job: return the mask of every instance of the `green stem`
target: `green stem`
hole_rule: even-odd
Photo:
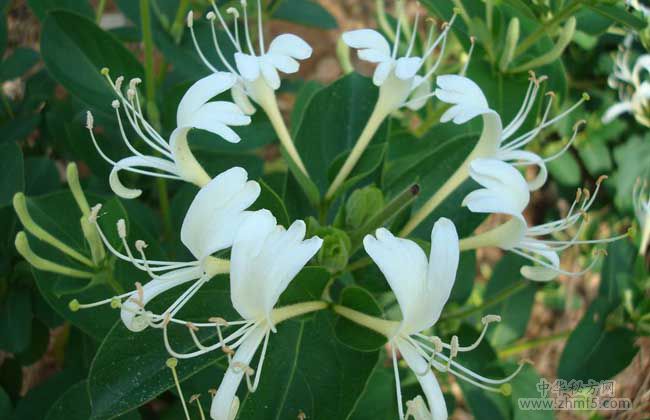
[[[557,25],[558,25],[572,15],[581,7],[581,0],[574,0],[557,14],[549,21],[540,25],[539,28],[527,37],[520,43],[515,51],[514,57],[516,58],[533,46],[541,37],[555,29]]]
[[[169,196],[167,186],[167,181],[163,178],[156,178],[156,184],[158,192],[159,204],[163,222],[165,237],[170,238],[172,237],[173,228],[172,227],[170,205]]]
[[[178,9],[175,16],[174,21],[170,29],[170,32],[176,44],[180,44],[182,38],[184,27],[184,23],[186,12],[189,7],[190,0],[180,0]]]
[[[440,321],[445,321],[455,319],[463,319],[480,312],[501,302],[513,295],[519,292],[528,286],[528,282],[523,281],[519,281],[514,283],[509,287],[503,290],[491,298],[484,300],[482,304],[473,308],[469,308],[452,313],[443,315],[440,317]]]
[[[96,15],[95,19],[98,26],[99,25],[101,21],[105,8],[106,4],[106,0],[99,0],[98,5],[96,11]]]
[[[532,349],[551,342],[561,340],[566,338],[570,335],[571,331],[565,331],[560,333],[534,339],[526,339],[526,341],[519,341],[498,351],[499,358],[506,358],[524,351]]]

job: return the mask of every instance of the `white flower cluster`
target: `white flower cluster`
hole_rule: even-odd
[[[147,244],[141,240],[129,245],[125,221],[118,222],[117,229],[124,252],[112,246],[97,222],[101,206],[93,207],[90,217],[107,248],[118,258],[128,261],[148,275],[149,282],[136,284],[134,291],[95,303],[70,305],[74,310],[108,304],[120,309],[123,324],[134,333],[149,328],[162,328],[165,346],[170,355],[181,360],[215,351],[227,352],[230,365],[212,402],[211,418],[221,420],[234,420],[240,403],[235,393],[244,377],[251,392],[257,388],[270,335],[284,319],[329,306],[324,302],[313,302],[291,309],[275,307],[282,292],[324,243],[318,236],[307,239],[305,222],[298,220],[285,230],[268,210],[248,211],[260,194],[260,185],[238,166],[211,178],[191,152],[187,137],[191,129],[207,130],[234,144],[242,140],[231,127],[250,124],[255,102],[267,113],[286,152],[300,170],[307,173],[278,110],[275,92],[281,85],[280,73],[297,73],[300,61],[309,58],[313,49],[304,41],[291,33],[277,36],[266,49],[258,0],[259,48],[256,52],[251,39],[245,0],[241,0],[243,15],[243,35],[240,31],[240,10],[230,7],[227,12],[235,22],[232,30],[215,4],[207,17],[211,24],[214,47],[225,73],[207,60],[193,31],[194,17],[190,12],[187,22],[198,54],[212,74],[196,82],[183,96],[177,111],[177,126],[167,141],[145,120],[137,90],[140,79],[132,79],[124,91],[124,77],[112,78],[104,72],[117,97],[113,104],[123,139],[132,156],[115,161],[104,154],[93,134],[93,116],[88,113],[87,127],[100,154],[113,166],[109,181],[115,193],[125,198],[137,198],[142,191],[125,187],[117,176],[120,170],[185,181],[201,187],[184,218],[179,238],[195,258],[186,262],[149,260],[146,255]],[[393,46],[376,30],[364,29],[343,33],[343,42],[357,50],[360,59],[377,64],[373,79],[380,95],[370,121],[325,196],[330,200],[358,162],[380,124],[392,113],[404,107],[417,111],[432,97],[450,105],[440,120],[463,124],[480,115],[484,126],[475,149],[435,196],[409,221],[400,236],[410,234],[453,189],[469,177],[482,187],[470,193],[463,202],[472,212],[506,214],[511,219],[489,232],[460,240],[453,222],[442,217],[433,224],[429,259],[416,242],[395,236],[383,227],[365,238],[362,245],[387,279],[403,313],[401,322],[380,320],[370,321],[341,306],[333,310],[385,335],[389,341],[396,374],[400,418],[443,419],[448,416],[443,394],[431,368],[449,373],[483,389],[505,393],[504,386],[522,369],[498,381],[484,377],[454,361],[459,352],[472,351],[481,342],[490,323],[501,320],[496,314],[483,317],[483,332],[475,343],[462,347],[455,335],[448,343],[424,333],[436,324],[454,286],[461,250],[494,245],[527,258],[532,264],[522,269],[522,275],[534,281],[549,281],[560,274],[577,275],[560,269],[560,252],[572,245],[616,240],[588,241],[579,239],[586,212],[594,202],[601,180],[593,194],[581,190],[566,218],[530,227],[523,215],[532,191],[540,189],[547,180],[546,163],[558,157],[573,144],[579,126],[559,153],[545,158],[524,149],[545,129],[567,115],[589,97],[585,97],[555,118],[549,116],[554,99],[551,93],[540,123],[528,132],[518,134],[534,108],[544,78],[533,75],[519,112],[507,126],[490,104],[479,86],[464,75],[438,75],[434,90],[432,80],[440,64],[454,15],[435,40],[432,30],[420,56],[415,55],[418,16],[403,56],[399,57],[402,18],[398,22]],[[189,323],[176,315],[202,287],[217,275],[229,273],[231,301],[241,320],[214,318],[205,323]],[[416,374],[426,396],[402,404],[397,366],[397,352]],[[186,325],[198,350],[188,353],[175,352],[168,337],[169,325]],[[185,285],[185,289],[165,311],[156,314],[149,309],[150,302],[166,291]],[[122,112],[137,135],[152,151],[143,154],[130,142],[122,124]],[[215,33],[218,20],[235,50],[233,57],[226,57]],[[195,330],[216,327],[219,340],[210,346],[200,342]],[[579,225],[569,240],[544,239]],[[536,166],[536,175],[528,181],[519,170]],[[212,100],[225,91],[231,91],[233,102]],[[249,366],[259,347],[263,346],[256,370]],[[214,257],[214,253],[230,249],[230,261]],[[633,81],[639,78],[636,69],[628,77]],[[236,326],[235,331],[225,335],[223,330]]]

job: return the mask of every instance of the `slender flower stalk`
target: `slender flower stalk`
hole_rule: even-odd
[[[589,240],[580,239],[587,221],[587,213],[595,201],[602,182],[606,177],[602,176],[596,183],[596,188],[592,194],[587,190],[578,190],[575,200],[564,218],[535,226],[529,226],[521,214],[517,214],[517,209],[511,206],[507,197],[511,192],[503,194],[507,187],[486,189],[473,192],[465,200],[464,205],[468,205],[473,212],[507,214],[513,216],[510,220],[484,233],[461,240],[460,247],[462,251],[484,247],[498,247],[506,251],[512,252],[528,260],[535,265],[522,266],[521,273],[524,277],[536,281],[549,281],[560,275],[576,277],[586,273],[598,262],[598,258],[605,253],[597,251],[596,256],[586,268],[577,272],[564,271],[560,266],[560,254],[567,249],[576,245],[604,244],[624,238],[628,233],[608,238]],[[510,181],[511,177],[505,171],[499,174],[496,170],[493,174],[493,184],[498,185]],[[471,196],[479,192],[480,196]]]
[[[101,149],[94,135],[94,119],[92,114],[88,111],[86,125],[94,145],[102,158],[113,166],[109,179],[111,187],[116,194],[123,198],[132,199],[141,195],[142,190],[127,188],[118,177],[121,170],[161,178],[186,181],[201,187],[210,182],[210,177],[193,155],[188,144],[187,135],[192,128],[204,129],[218,135],[231,143],[239,143],[240,137],[228,126],[240,126],[249,124],[251,120],[233,103],[221,101],[209,102],[211,98],[231,88],[235,82],[235,78],[227,73],[216,73],[198,81],[186,92],[177,109],[177,126],[167,142],[144,118],[137,87],[142,82],[137,77],[131,80],[125,93],[121,90],[125,79],[121,76],[114,81],[110,77],[108,69],[102,71],[118,98],[112,103],[119,126],[122,139],[132,155],[116,161],[108,157]],[[150,154],[141,153],[128,138],[123,122],[122,111],[131,127],[141,141],[150,148]]]
[[[117,232],[125,253],[119,251],[110,242],[99,226],[98,221],[101,204],[93,207],[89,220],[97,229],[106,248],[117,258],[131,263],[149,276],[150,280],[143,285],[138,282],[132,291],[92,303],[82,304],[75,300],[70,303],[70,309],[74,311],[110,304],[113,308],[120,308],[122,322],[130,331],[138,332],[150,327],[160,328],[171,321],[183,323],[174,317],[201,287],[217,274],[229,273],[230,262],[211,256],[216,252],[231,247],[238,228],[252,212],[246,210],[260,195],[260,185],[254,181],[247,181],[247,174],[244,169],[235,167],[217,176],[198,192],[186,215],[181,228],[181,240],[194,256],[196,260],[183,262],[152,260],[147,258],[146,253],[147,244],[141,240],[135,241],[135,249],[140,257],[136,257],[127,240],[126,222],[122,219],[117,222]],[[147,304],[166,291],[190,282],[193,283],[161,314],[155,314],[146,308]]]
[[[478,347],[485,335],[489,324],[500,321],[500,317],[493,315],[482,317],[483,329],[478,339],[472,345],[460,346],[458,336],[453,336],[449,343],[445,343],[439,337],[422,334],[435,325],[450,294],[455,280],[459,259],[459,242],[455,227],[451,221],[443,218],[436,221],[431,234],[431,253],[428,260],[422,249],[413,241],[394,237],[387,229],[378,229],[374,237],[369,234],[364,240],[365,249],[378,266],[386,278],[397,299],[402,315],[402,322],[395,322],[378,319],[337,305],[333,309],[340,315],[386,336],[389,341],[395,374],[399,419],[403,420],[409,416],[419,419],[446,419],[448,415],[442,391],[431,368],[452,374],[458,378],[488,391],[509,393],[508,382],[520,372],[522,365],[510,376],[497,380],[484,377],[453,360],[460,352],[468,352]],[[398,350],[419,381],[428,403],[428,408],[421,397],[407,403],[406,415],[403,406],[397,360]]]
[[[601,119],[605,123],[609,123],[624,113],[629,113],[633,115],[637,122],[647,127],[650,127],[650,82],[642,79],[643,72],[650,72],[650,55],[646,54],[639,56],[633,66],[630,65],[630,51],[627,44],[631,43],[632,38],[626,38],[624,45],[620,46],[619,51],[614,60],[614,68],[612,73],[608,79],[608,83],[611,88],[618,90],[619,102],[609,107]]]
[[[389,115],[403,107],[415,110],[421,109],[431,97],[435,96],[431,91],[430,79],[436,72],[442,60],[450,28],[456,17],[455,13],[449,23],[444,23],[442,33],[433,41],[433,25],[431,29],[430,36],[422,57],[414,56],[414,48],[418,31],[419,15],[417,13],[405,55],[398,58],[402,28],[402,15],[398,19],[393,49],[382,34],[372,29],[362,29],[343,33],[343,40],[349,47],[358,49],[358,56],[362,60],[377,64],[373,77],[373,82],[379,89],[379,96],[369,120],[346,160],[326,193],[325,200],[331,200],[352,171],[382,124]],[[417,75],[439,47],[440,51],[436,61],[424,75]]]
[[[251,99],[264,110],[275,130],[282,145],[291,159],[303,174],[307,175],[307,171],[295,146],[279,109],[275,92],[281,85],[279,71],[288,74],[296,73],[299,69],[299,60],[305,60],[311,56],[312,48],[298,36],[291,34],[282,34],[275,38],[266,49],[262,19],[262,8],[260,0],[257,1],[257,14],[259,50],[255,52],[248,21],[247,0],[240,0],[243,17],[243,34],[240,33],[240,11],[233,7],[227,9],[227,13],[233,17],[234,30],[229,28],[219,8],[212,0],[212,10],[206,17],[210,22],[214,47],[223,67],[236,78],[236,82],[231,88],[233,100],[249,115],[255,112]],[[194,20],[193,12],[189,12],[187,22],[198,55],[207,68],[216,73],[218,68],[208,61],[199,44],[193,28]],[[229,59],[225,55],[218,39],[216,30],[217,20],[225,32],[229,41],[236,51],[233,57]]]
[[[641,240],[639,250],[640,255],[644,256],[650,242],[650,195],[648,192],[648,185],[647,181],[642,181],[638,178],[633,190],[633,203],[635,214],[641,230]]]
[[[548,175],[546,163],[559,157],[573,144],[582,122],[575,125],[573,134],[560,151],[551,156],[544,158],[523,149],[540,135],[544,129],[551,126],[568,115],[590,98],[586,94],[576,103],[557,116],[549,118],[550,111],[555,95],[551,93],[541,121],[534,129],[519,135],[515,136],[526,120],[534,106],[541,84],[546,78],[542,77],[538,78],[531,72],[530,83],[521,107],[511,122],[504,128],[501,116],[489,107],[487,100],[479,86],[470,79],[455,75],[444,75],[437,78],[438,89],[434,93],[440,101],[453,105],[441,116],[441,122],[452,121],[456,124],[463,124],[478,116],[483,117],[483,130],[475,147],[465,160],[440,188],[410,219],[400,233],[400,236],[407,236],[417,228],[436,208],[440,204],[470,176],[473,168],[477,174],[484,173],[483,180],[488,182],[490,176],[488,168],[494,165],[493,161],[501,161],[516,167],[538,166],[538,173],[535,178],[527,182],[529,191],[537,190],[546,182]],[[482,180],[472,177],[481,184]]]

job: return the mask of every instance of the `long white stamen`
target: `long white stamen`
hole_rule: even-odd
[[[269,328],[266,333],[261,354],[260,353],[260,358],[256,369],[255,378],[253,384],[251,384],[248,375],[247,378],[247,385],[250,392],[255,392],[258,386],[264,361],[266,354],[268,343],[269,337],[271,332]]]
[[[247,8],[247,4],[246,0],[241,0],[242,9],[243,9],[245,34],[247,45],[250,55],[251,55],[255,56],[255,52],[253,48],[249,29],[248,21]]]
[[[533,129],[533,130],[502,145],[500,149],[504,151],[509,151],[521,148],[536,138],[542,130],[544,124],[548,119],[555,95],[552,91],[547,94],[550,97],[541,121],[537,128]],[[522,124],[525,120],[527,115],[530,110],[529,108],[526,114],[520,119]],[[530,100],[531,108],[534,102],[534,100]],[[518,125],[516,129],[520,128]],[[506,138],[504,135],[504,139]]]
[[[395,42],[393,48],[392,55],[392,59],[395,60],[396,59],[399,47],[401,32],[401,18],[397,19],[396,35]]]
[[[420,14],[417,11],[414,21],[413,30],[411,38],[409,44],[408,49],[405,56],[410,57],[413,51],[417,34],[418,32],[418,26]]]
[[[214,73],[218,72],[218,69],[213,66],[207,59],[202,51],[202,50],[198,43],[193,27],[193,11],[190,11],[187,18],[188,26],[190,30],[191,36],[195,49],[204,65],[210,69]]]
[[[238,52],[242,52],[241,47],[237,39],[234,38],[231,32],[214,0],[211,0],[212,7],[218,18],[224,30]],[[244,10],[245,12],[245,5]]]
[[[170,147],[166,140],[152,127],[144,117],[139,96],[138,91],[136,86],[140,79],[135,78],[131,82],[132,85],[127,92],[128,99],[137,121],[142,124],[145,130],[157,144],[166,150],[170,150]],[[161,153],[171,156],[170,151]],[[135,125],[139,127],[138,124],[133,124]]]
[[[518,119],[512,121],[502,135],[502,143],[516,132],[524,123],[531,111],[536,101],[537,95],[540,89],[541,83],[546,79],[545,75],[534,81],[534,86],[525,108]],[[533,133],[539,133],[544,127],[544,120],[538,127],[512,140],[509,144],[515,144],[523,139],[529,139]]]
[[[163,267],[155,267],[151,269],[154,271],[172,270],[175,269],[196,266],[200,265],[198,261],[184,262],[173,262],[152,260],[148,260],[148,264],[160,265]],[[90,220],[96,227],[102,241],[109,251],[117,257],[122,260],[130,262],[133,261],[128,256],[121,253],[114,248],[108,240],[96,220],[96,219]],[[144,264],[143,260],[133,259],[140,264]]]
[[[258,33],[260,49],[260,55],[265,55],[264,36],[263,32],[262,13],[261,0],[257,0],[258,12]]]
[[[471,35],[470,40],[470,48],[467,55],[467,58],[460,73],[461,76],[465,76],[467,72],[474,51],[475,45],[475,37]]]
[[[552,119],[548,121],[539,127],[537,128],[543,129],[552,125],[565,117],[582,105],[582,104],[590,99],[589,95],[585,93],[579,101],[569,108],[563,112]],[[527,135],[525,133],[522,137]],[[535,130],[530,130],[533,131]],[[531,132],[527,133],[528,134]]]
[[[239,23],[238,21],[239,17],[239,13],[236,8],[232,7],[231,7],[226,10],[227,13],[232,15],[233,17],[234,24],[234,28],[236,44],[240,46],[239,27]]]
[[[403,106],[408,106],[414,103],[431,98],[436,96],[435,91],[428,94],[412,99],[407,102],[404,103]]]
[[[578,122],[574,128],[574,130],[572,136],[566,144],[562,149],[553,155],[550,156],[543,159],[544,162],[547,162],[552,161],[559,157],[569,149],[574,142],[577,137],[578,132],[581,124],[586,124],[586,121],[582,120],[582,121]]]
[[[401,387],[399,375],[399,371],[397,361],[396,353],[395,349],[396,345],[394,342],[391,342],[391,348],[393,365],[395,380],[396,391],[397,397],[397,401],[399,416],[400,420],[404,420],[404,415],[402,399]]]
[[[210,12],[207,17],[211,22],[211,30],[213,42],[215,48],[220,59],[226,68],[233,74],[238,75],[238,73],[230,64],[223,53],[220,47],[217,36],[216,32],[215,23],[213,18],[214,14],[211,15]]]
[[[539,82],[534,74],[531,70],[530,75],[530,80],[528,88],[524,98],[520,107],[517,113],[510,123],[505,127],[503,132],[502,137],[506,138],[510,136],[514,131],[520,127],[513,130],[514,124],[518,123],[527,108],[532,95],[533,101],[537,91],[535,87],[539,86]]]

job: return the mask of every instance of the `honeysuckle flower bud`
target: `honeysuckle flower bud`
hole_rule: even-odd
[[[315,237],[305,240],[306,227],[303,221],[296,221],[286,230],[281,226],[277,225],[275,217],[268,210],[261,210],[248,216],[236,234],[232,248],[230,277],[232,302],[235,309],[248,324],[250,329],[232,358],[230,365],[212,402],[210,414],[213,420],[229,420],[236,415],[239,403],[236,392],[245,374],[250,390],[254,391],[258,383],[270,333],[275,330],[276,321],[272,312],[281,294],[306,263],[315,255],[322,243],[321,238]],[[263,339],[264,343],[254,382],[250,383],[249,378],[254,374],[249,365]]]
[[[520,271],[523,277],[536,281],[549,281],[561,274],[572,276],[579,276],[590,270],[597,262],[601,252],[597,252],[596,257],[584,270],[577,272],[564,271],[560,266],[560,253],[573,245],[606,243],[622,239],[626,234],[604,239],[588,240],[579,239],[584,227],[588,211],[594,202],[602,182],[607,177],[601,177],[597,182],[595,191],[592,195],[588,190],[578,190],[577,196],[565,218],[535,226],[529,226],[522,215],[511,212],[512,208],[507,202],[512,195],[509,191],[494,194],[485,200],[476,200],[474,207],[469,206],[473,212],[488,213],[501,213],[513,216],[510,220],[487,232],[471,237],[462,240],[460,244],[462,250],[473,249],[486,246],[495,246],[523,257],[535,264],[523,266]],[[506,171],[495,169],[493,183],[499,185],[509,182],[511,175]],[[556,237],[562,234],[569,239],[545,239]],[[465,200],[465,205],[470,199],[473,191]],[[576,228],[575,234],[570,235],[569,231]],[[499,204],[500,199],[504,204]]]
[[[417,211],[401,231],[399,236],[405,236],[412,232],[422,221],[426,219],[441,202],[470,176],[483,185],[490,176],[489,169],[480,169],[488,165],[494,166],[493,160],[498,160],[514,167],[538,166],[538,174],[531,180],[527,181],[528,189],[533,192],[545,184],[548,174],[546,163],[560,157],[575,141],[579,128],[585,122],[581,121],[574,126],[573,135],[556,154],[543,158],[532,152],[524,150],[525,146],[531,142],[545,129],[565,117],[589,98],[586,94],[575,104],[557,116],[549,119],[549,115],[555,94],[549,93],[549,100],[541,121],[534,129],[514,137],[526,120],[534,106],[541,83],[546,77],[537,78],[531,71],[530,84],[521,107],[511,122],[504,127],[501,117],[496,111],[490,108],[487,99],[478,85],[473,81],[465,77],[456,75],[442,75],[437,78],[438,87],[435,92],[436,98],[451,105],[441,117],[441,123],[452,121],[456,124],[463,124],[478,116],[482,116],[483,126],[480,137],[474,149],[456,171],[449,177],[444,185]],[[520,196],[512,200],[522,204],[528,200],[517,186],[521,184],[519,178],[512,170],[512,179],[502,179],[506,185],[513,187],[512,193]],[[478,159],[482,159],[473,164]]]
[[[96,222],[102,205],[95,206],[90,216],[91,222],[95,224],[106,247],[118,258],[130,262],[137,268],[148,273],[150,281],[143,285],[136,283],[136,290],[98,302],[82,305],[77,302],[70,305],[73,310],[108,304],[121,308],[121,319],[127,328],[135,332],[141,331],[150,326],[159,327],[170,320],[175,321],[174,316],[191,297],[207,282],[215,275],[228,272],[229,262],[210,256],[232,246],[238,228],[252,212],[246,210],[260,195],[260,185],[254,181],[248,181],[246,171],[237,166],[217,176],[198,192],[185,216],[181,229],[181,240],[196,259],[188,262],[158,261],[148,259],[145,254],[146,244],[142,241],[136,241],[135,246],[140,258],[135,257],[127,240],[126,225],[124,219],[117,222],[117,230],[126,254],[120,252],[112,246]],[[146,309],[147,304],[164,292],[188,282],[195,282],[162,314],[155,314]]]
[[[193,155],[188,145],[187,134],[193,127],[209,131],[232,143],[240,142],[240,137],[228,126],[240,126],[250,124],[250,119],[233,103],[221,101],[208,102],[211,98],[231,88],[237,80],[229,73],[216,73],[198,81],[186,92],[177,109],[177,126],[167,142],[144,118],[137,89],[140,79],[131,79],[125,95],[122,89],[124,78],[120,76],[113,82],[106,68],[103,72],[118,97],[113,103],[122,138],[132,155],[115,161],[107,156],[100,147],[93,133],[94,118],[91,113],[87,113],[87,126],[93,143],[104,160],[113,166],[109,179],[112,190],[121,197],[129,199],[140,197],[142,190],[125,187],[119,177],[119,171],[123,170],[150,176],[186,181],[201,187],[208,183],[211,179]],[[121,108],[135,133],[152,150],[147,154],[140,152],[129,140],[124,128]],[[163,157],[154,156],[155,152]]]
[[[306,170],[298,154],[278,108],[275,92],[281,85],[280,73],[293,74],[299,71],[299,60],[308,59],[312,54],[312,48],[301,38],[292,34],[282,34],[273,39],[266,50],[262,18],[262,8],[260,0],[257,1],[259,51],[255,51],[251,38],[251,31],[248,23],[247,0],[240,0],[243,17],[243,33],[240,37],[239,22],[240,12],[233,6],[226,11],[234,18],[234,31],[231,31],[217,5],[212,1],[212,10],[205,16],[210,22],[214,47],[223,66],[234,76],[236,81],[231,88],[232,97],[236,104],[249,115],[255,112],[251,99],[264,109],[287,152],[302,172],[306,174]],[[217,19],[235,50],[234,57],[226,57],[219,43],[215,28]],[[205,65],[213,72],[218,72],[217,68],[207,60],[198,43],[193,27],[193,12],[189,12],[187,22],[197,53]]]
[[[402,18],[397,19],[395,42],[392,48],[383,35],[373,29],[361,29],[343,33],[343,40],[349,47],[357,49],[359,58],[365,61],[378,64],[373,74],[373,83],[379,87],[379,96],[372,113],[365,127],[350,153],[326,193],[326,200],[331,201],[354,168],[382,123],[390,114],[405,106],[413,110],[417,110],[423,107],[428,99],[432,97],[430,79],[437,70],[444,54],[447,37],[456,15],[455,13],[449,23],[445,23],[441,34],[433,41],[433,27],[422,57],[414,56],[414,49],[418,31],[419,13],[415,19],[412,35],[404,56],[397,58],[399,52]],[[434,53],[440,45],[439,56],[431,67],[422,75],[417,74],[423,69],[426,62]]]
[[[420,247],[415,242],[393,236],[387,229],[378,229],[374,237],[369,234],[364,240],[364,247],[386,278],[397,299],[402,315],[401,323],[386,323],[377,330],[389,338],[396,378],[399,419],[405,419],[398,374],[396,350],[400,353],[410,368],[414,371],[427,399],[428,409],[421,398],[407,404],[408,414],[416,418],[447,419],[447,409],[441,389],[431,367],[443,372],[448,372],[484,389],[498,392],[502,390],[493,386],[504,384],[517,374],[519,370],[503,380],[488,379],[471,371],[452,359],[459,353],[474,350],[484,337],[488,323],[498,321],[499,317],[489,316],[481,320],[484,326],[482,334],[474,344],[461,348],[455,335],[449,344],[436,337],[427,336],[421,333],[435,325],[450,295],[455,279],[459,261],[459,241],[455,227],[450,220],[441,218],[435,224],[431,233],[431,252],[428,260]],[[446,349],[450,351],[448,356],[442,352]]]
[[[650,241],[650,196],[648,193],[648,185],[647,181],[642,181],[638,178],[633,190],[633,205],[636,217],[640,227],[641,235],[641,242],[639,250],[640,255],[645,255],[646,250]]]
[[[646,54],[639,56],[632,67],[629,62],[630,58],[630,52],[627,47],[621,46],[615,58],[614,67],[613,71],[608,79],[608,83],[611,88],[618,90],[619,102],[608,108],[602,118],[603,123],[608,123],[625,113],[629,113],[633,115],[637,122],[645,126],[650,127],[650,82],[642,79],[643,72],[650,72],[650,55]]]

